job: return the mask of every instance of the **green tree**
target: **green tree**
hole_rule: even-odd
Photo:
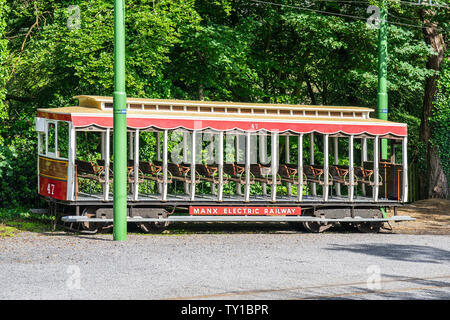
[[[8,12],[8,8],[5,0],[0,0],[0,119],[1,119],[6,117],[6,107],[4,103],[6,96],[6,83],[7,73],[6,62],[8,54],[7,47],[7,39],[5,38],[6,18]],[[1,143],[1,136],[0,138],[0,145]]]

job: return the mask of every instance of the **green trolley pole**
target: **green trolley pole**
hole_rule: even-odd
[[[114,215],[114,227],[113,232],[114,240],[118,241],[122,241],[126,240],[127,232],[127,177],[126,169],[127,155],[127,134],[126,111],[125,67],[125,9],[124,0],[115,0],[114,9],[114,82],[113,105],[113,136],[114,158],[113,177],[114,175],[114,205],[113,209]]]
[[[378,119],[388,120],[388,105],[387,82],[387,13],[387,1],[383,1],[383,7],[380,7],[380,26],[378,36],[378,83],[377,110],[376,115]],[[381,159],[387,159],[387,139],[381,139]]]

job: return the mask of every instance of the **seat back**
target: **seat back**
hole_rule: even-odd
[[[181,170],[180,169],[178,164],[172,163],[168,163],[167,165],[167,169],[173,176],[182,177],[183,175]]]
[[[224,163],[223,168],[224,173],[231,176],[236,176],[237,174],[236,168],[234,164],[226,163]]]
[[[303,170],[305,174],[305,175],[310,176],[315,176],[315,173],[312,166],[310,165],[305,165],[303,166]]]
[[[197,173],[201,175],[201,176],[210,177],[211,174],[210,173],[205,165],[201,164],[196,164],[196,169]]]
[[[286,178],[291,178],[291,170],[289,170],[289,167],[285,164],[281,164],[279,168],[278,174],[279,173],[281,177]],[[291,168],[294,169],[298,169],[296,168]]]
[[[148,162],[140,161],[139,164],[139,168],[140,170],[143,174],[152,175],[154,174],[154,171],[152,165]]]
[[[340,174],[337,166],[330,166],[329,169],[329,173],[330,173],[332,177],[337,178],[341,177],[340,176]]]
[[[77,167],[77,172],[83,174],[91,174],[95,175],[95,171],[93,163],[76,159],[75,162],[75,163]]]

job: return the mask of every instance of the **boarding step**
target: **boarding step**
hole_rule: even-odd
[[[127,222],[206,222],[307,222],[311,221],[318,222],[345,222],[349,223],[366,222],[384,222],[393,221],[397,222],[402,221],[413,221],[417,219],[407,216],[395,216],[388,218],[376,218],[348,217],[335,219],[318,217],[304,216],[170,216],[166,218],[145,218],[137,216],[127,217]],[[62,216],[62,221],[70,223],[73,222],[89,222],[110,223],[114,220],[110,218],[90,218],[83,216]]]

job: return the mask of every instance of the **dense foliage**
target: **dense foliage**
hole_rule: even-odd
[[[450,107],[450,61],[447,57],[442,68],[441,75],[438,84],[438,91],[436,95],[435,106],[435,111],[431,121],[434,132],[432,143],[436,144],[438,148],[443,168],[449,180],[450,180]]]
[[[0,120],[6,116],[6,109],[4,104],[6,92],[6,80],[7,74],[6,61],[8,52],[7,51],[7,40],[3,36],[5,32],[6,22],[6,18],[8,11],[6,4],[6,0],[0,0]],[[0,137],[0,144],[1,142],[1,135]]]
[[[286,0],[272,1],[285,6],[250,0],[126,0],[127,96],[162,98],[184,98],[193,99],[343,105],[354,105],[376,108],[377,86],[377,30],[368,28],[366,21],[369,2]],[[0,205],[36,205],[36,134],[33,127],[37,107],[64,107],[77,102],[72,97],[78,94],[111,95],[113,91],[113,0],[0,0]],[[409,154],[412,161],[423,163],[424,147],[419,140],[425,79],[435,73],[425,66],[432,51],[423,38],[421,7],[389,2],[389,36],[388,86],[390,119],[409,124]],[[434,143],[438,144],[445,170],[449,170],[449,99],[448,95],[449,75],[448,70],[439,83],[434,120]],[[448,9],[436,6],[433,20],[448,37]]]

